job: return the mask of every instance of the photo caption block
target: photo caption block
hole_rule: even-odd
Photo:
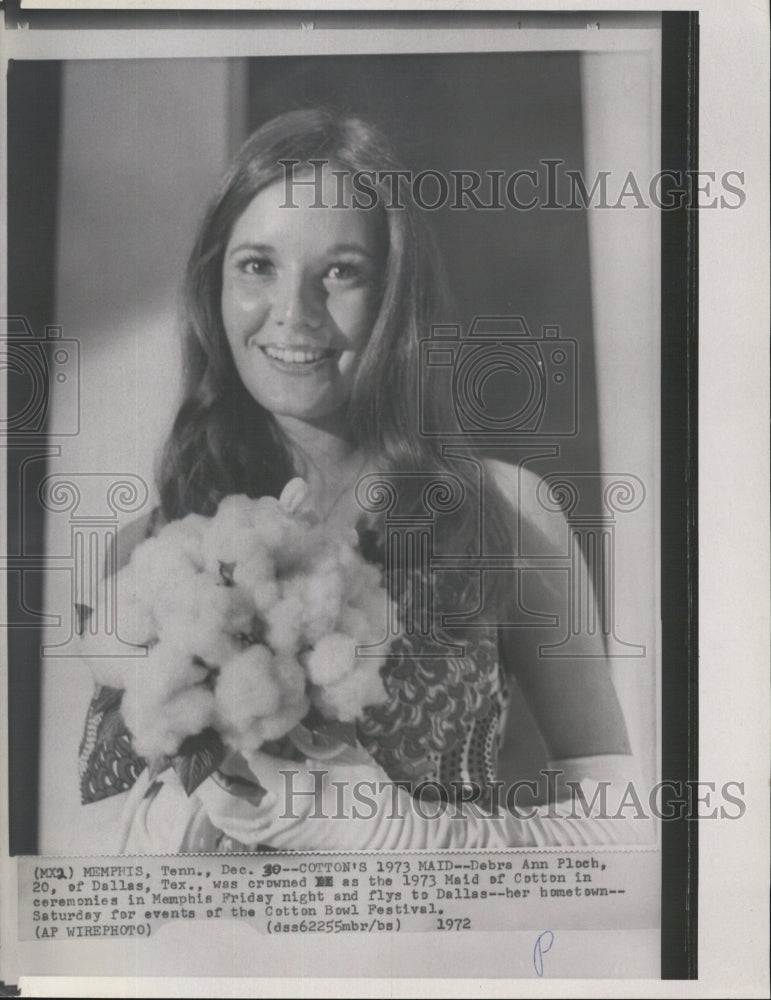
[[[20,941],[149,937],[165,924],[185,921],[242,920],[264,934],[340,934],[521,929],[534,926],[568,929],[652,928],[658,921],[658,893],[650,891],[660,876],[660,854],[657,850],[521,851],[510,854],[461,853],[380,855],[256,854],[50,859],[26,857],[18,859]]]

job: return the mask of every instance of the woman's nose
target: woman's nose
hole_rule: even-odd
[[[274,306],[277,325],[299,328],[305,327],[316,329],[322,324],[324,310],[324,289],[311,279],[301,276],[295,277],[287,276],[278,284]]]

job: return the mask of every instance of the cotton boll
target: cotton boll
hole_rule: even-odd
[[[382,572],[379,568],[368,563],[356,555],[355,560],[350,563],[343,563],[345,569],[346,591],[346,597],[355,601],[358,595],[365,593],[372,593],[382,588]]]
[[[358,547],[359,543],[358,535],[355,530],[339,534],[337,538],[329,541],[330,546],[334,546],[335,559],[344,571],[347,583],[355,590],[364,585],[372,587],[378,586],[382,578],[383,568],[365,560]]]
[[[141,600],[151,609],[152,603],[149,597],[144,596],[145,592],[142,579],[137,572],[136,564],[130,562],[116,573],[111,582],[118,599],[125,597]],[[107,587],[108,581],[102,579],[100,590]]]
[[[276,580],[267,580],[255,584],[251,591],[251,596],[255,607],[260,614],[264,616],[279,600],[279,587]]]
[[[300,644],[303,607],[302,597],[294,593],[281,599],[266,612],[267,630],[267,638],[273,648],[282,652],[295,653],[298,649]]]
[[[166,712],[169,728],[173,730],[183,732],[187,735],[197,734],[213,722],[215,703],[213,691],[201,686],[196,687],[182,692],[171,699],[167,704]]]
[[[279,739],[288,733],[305,718],[310,706],[308,699],[304,697],[300,700],[286,705],[276,714],[266,718],[255,720],[249,728],[238,736],[238,748],[246,754],[259,750],[264,742]]]
[[[268,496],[254,501],[242,496],[224,498],[215,517],[210,534],[209,551],[215,543],[221,546],[220,560],[226,562],[245,561],[261,549],[273,555],[281,553],[286,547],[288,536],[297,526],[277,500]],[[229,557],[222,559],[222,553]]]
[[[249,526],[233,528],[221,522],[212,528],[202,544],[202,553],[206,571],[214,576],[219,575],[221,565],[230,565],[247,560],[264,548],[261,541],[254,536],[253,529]]]
[[[204,562],[202,552],[202,544],[211,523],[211,519],[195,513],[191,513],[183,518],[169,523],[162,528],[159,536],[176,542],[199,571],[204,569]]]
[[[204,688],[199,687],[180,692],[166,701],[161,710],[158,705],[142,697],[124,696],[124,716],[127,725],[134,735],[134,747],[141,757],[152,758],[163,754],[172,756],[178,752],[181,745],[186,738],[197,734],[211,724],[214,712],[214,698],[212,693]]]
[[[221,667],[242,650],[243,646],[242,642],[231,634],[223,632],[201,636],[201,640],[198,645],[198,651],[194,654],[211,667]]]
[[[382,636],[373,634],[369,620],[364,611],[347,603],[341,610],[339,621],[339,629],[354,638],[358,644],[371,644],[380,640]]]
[[[159,630],[161,642],[170,644],[182,650],[191,657],[196,656],[208,663],[214,662],[215,654],[219,653],[222,647],[220,637],[226,634],[219,629],[210,627],[206,621],[197,621],[192,615],[189,618],[181,617],[170,618],[162,622]]]
[[[225,524],[235,527],[250,527],[254,515],[255,509],[259,501],[255,501],[244,494],[232,494],[224,497],[219,503],[216,515],[212,520],[212,524]]]
[[[158,598],[157,605],[160,614],[184,613],[189,612],[221,621],[225,619],[231,606],[230,587],[225,586],[218,578],[207,573],[200,573],[190,577],[175,587],[166,589]]]
[[[191,654],[169,642],[161,641],[148,651],[145,670],[138,676],[138,683],[148,698],[161,702],[184,690],[200,684],[207,677],[207,669],[195,662]]]
[[[273,671],[271,652],[263,645],[253,645],[234,656],[222,667],[216,686],[216,708],[218,717],[227,730],[236,734],[245,730],[257,719],[276,713],[281,705],[281,690]]]
[[[159,638],[159,628],[151,607],[134,594],[124,594],[119,591],[116,602],[117,628],[117,634],[125,642],[135,645],[145,645]]]
[[[137,673],[145,664],[145,657],[91,657],[85,656],[85,660],[96,683],[121,690],[127,688],[136,678]]]
[[[138,598],[143,591],[143,583],[137,572],[136,565],[132,562],[130,562],[115,574],[112,582],[118,597],[125,596],[134,598]],[[144,598],[145,602],[150,605],[149,599]],[[102,581],[102,586],[105,586],[106,581]]]
[[[339,618],[342,601],[343,584],[342,575],[338,567],[325,560],[312,574],[305,578],[303,590],[304,594],[303,623],[305,640],[313,645],[324,635],[335,630]]]
[[[135,645],[143,645],[152,641],[158,637],[157,625],[153,611],[152,601],[146,596],[138,579],[135,567],[129,563],[113,579],[117,632],[121,639]],[[106,582],[100,587],[99,594],[105,593],[108,589]]]
[[[218,720],[233,745],[246,752],[258,749],[264,741],[281,737],[291,729],[307,714],[309,703],[305,693],[305,674],[295,658],[281,654],[273,656],[265,646],[256,645],[246,649],[224,667],[218,680],[215,694]]]
[[[250,593],[254,606],[262,615],[275,604],[279,597],[279,590],[276,578],[276,567],[273,558],[264,546],[260,543],[255,549],[251,557],[237,562],[234,570],[233,579],[236,584]]]
[[[374,594],[385,594],[382,582],[382,573],[380,569],[365,562],[358,554],[354,553],[355,558],[350,562],[345,561],[341,563],[344,584],[343,595],[343,601],[355,607],[364,608]]]
[[[356,664],[356,644],[354,639],[349,635],[341,633],[331,633],[320,638],[315,647],[307,655],[306,664],[310,680],[317,685],[332,685],[353,670]]]
[[[382,572],[380,568],[366,562],[358,552],[345,545],[341,545],[338,550],[338,568],[342,581],[342,598],[343,604],[363,611],[369,617],[372,612],[374,620],[371,624],[378,625],[378,637],[385,634],[383,629],[388,607],[387,593],[382,584]],[[373,632],[371,627],[367,639],[359,641],[373,641]]]
[[[228,631],[231,606],[230,588],[218,585],[213,578],[205,574],[198,574],[178,586],[165,591],[158,597],[156,611],[161,638],[172,641],[193,653],[204,656],[203,646],[209,647],[216,642],[217,634]]]
[[[357,548],[358,538],[354,530],[339,537],[336,541],[336,556],[339,564],[345,568],[347,574],[352,574],[356,569],[362,565],[376,570],[376,568],[364,560]]]
[[[133,551],[126,575],[133,574],[135,589],[153,606],[158,594],[181,584],[198,573],[197,567],[187,554],[184,545],[174,536],[160,536],[147,539]]]
[[[202,543],[202,554],[206,571],[216,576],[219,572],[221,564],[230,564],[249,559],[253,551],[261,545],[260,537],[254,532],[252,521],[255,502],[244,495],[225,496],[220,503],[216,514],[212,519]]]
[[[182,693],[197,690],[205,690],[201,683],[206,676],[206,670],[193,663],[191,658],[173,647],[160,643],[150,651],[144,663],[139,663],[138,658],[134,658],[132,674],[125,672],[125,692],[122,703],[122,713],[128,727],[145,748],[164,728],[170,704]],[[185,736],[197,732],[197,714],[177,727]]]
[[[269,496],[263,496],[250,502],[249,515],[253,524],[264,523],[272,519],[276,524],[285,523],[289,518],[279,499]]]
[[[268,549],[272,551],[282,540],[282,535],[294,522],[278,500],[271,497],[262,497],[252,503],[249,513],[249,522]]]
[[[251,631],[255,612],[255,604],[250,593],[239,586],[222,588],[227,596],[228,606],[226,615],[228,626],[228,630],[234,634],[242,633],[247,634]]]
[[[183,650],[190,656],[196,656],[211,666],[220,665],[226,661],[241,648],[240,642],[230,633],[208,621],[191,617],[177,617],[169,619],[162,624],[160,630],[162,641],[169,643]]]
[[[276,653],[273,659],[273,671],[281,689],[282,695],[282,702],[289,703],[298,702],[302,700],[305,694],[306,680],[306,674],[300,664],[295,657],[282,653]]]
[[[195,664],[189,656],[169,644],[160,643],[150,650],[142,666],[135,657],[133,677],[126,677],[125,692],[121,706],[123,717],[134,738],[135,747],[140,755],[150,757],[161,753],[174,754],[184,737],[196,734],[211,722],[214,704],[213,695],[201,683],[206,676],[206,670]]]
[[[300,700],[282,706],[281,710],[275,714],[262,720],[261,725],[263,741],[278,739],[285,735],[299,723],[307,715],[310,705],[308,698],[304,697]]]
[[[237,558],[233,574],[233,582],[249,591],[255,584],[275,577],[275,563],[268,549],[263,543],[252,536],[247,552]]]
[[[326,718],[346,722],[356,721],[366,706],[378,703],[385,699],[385,690],[380,672],[382,660],[377,659],[356,668],[334,684],[313,689],[313,702]]]
[[[177,734],[170,734],[164,726],[162,719],[155,717],[151,720],[146,718],[139,734],[134,734],[133,740],[134,747],[139,756],[149,760],[166,755],[173,756],[177,751],[184,737]]]
[[[366,642],[373,643],[384,641],[389,634],[389,619],[393,619],[396,614],[396,607],[383,587],[379,587],[375,589],[363,590],[350,601],[350,606],[359,611],[365,616],[368,623],[368,633],[369,637]]]
[[[231,746],[245,755],[259,750],[266,738],[262,735],[263,725],[263,720],[259,718],[250,719],[250,723],[240,730],[230,730],[227,734],[228,741]]]

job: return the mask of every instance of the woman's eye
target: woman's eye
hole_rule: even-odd
[[[361,269],[356,264],[345,262],[342,262],[331,265],[324,276],[332,281],[350,283],[363,280],[364,276]]]
[[[259,257],[248,257],[237,262],[237,267],[240,272],[249,276],[267,276],[273,273],[274,269],[273,263],[269,258]]]

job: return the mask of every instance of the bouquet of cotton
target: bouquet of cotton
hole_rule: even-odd
[[[174,765],[189,795],[234,749],[246,755],[270,748],[271,742],[287,737],[298,748],[355,741],[351,724],[369,706],[386,697],[380,673],[383,658],[357,655],[357,648],[381,640],[390,604],[379,569],[363,559],[354,533],[343,535],[296,512],[306,488],[301,480],[292,480],[279,499],[227,496],[211,519],[194,514],[167,525],[135,549],[129,563],[117,574],[118,633],[123,640],[147,648],[146,657],[92,661],[97,682],[123,690],[121,712],[137,754],[149,762],[151,774]]]

